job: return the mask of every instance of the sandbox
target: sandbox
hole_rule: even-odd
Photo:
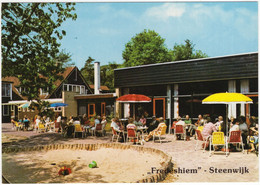
[[[163,180],[166,176],[168,172],[172,170],[171,157],[163,152],[157,149],[114,143],[108,143],[106,144],[89,144],[57,145],[38,146],[26,148],[9,148],[3,149],[2,160],[2,175],[11,183],[120,183],[143,182],[158,182]],[[64,166],[68,167],[72,170],[71,174],[64,176],[58,174],[59,169]],[[97,168],[89,168],[89,165],[93,160],[97,162]]]

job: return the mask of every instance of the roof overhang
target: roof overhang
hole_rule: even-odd
[[[7,103],[2,103],[2,105],[19,105],[29,102],[28,100],[19,100],[15,101],[10,101]],[[63,100],[61,99],[43,99],[44,101],[48,101],[50,103],[57,103],[61,102],[62,104]]]
[[[109,98],[114,98],[118,97],[116,95],[116,93],[107,93],[103,94],[96,94],[80,95],[76,95],[75,94],[74,99],[78,100],[85,99],[94,99]]]

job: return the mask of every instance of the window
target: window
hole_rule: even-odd
[[[9,116],[9,106],[7,105],[3,105],[2,109],[3,107],[3,116]]]
[[[153,101],[153,115],[157,117],[157,118],[162,117],[165,119],[165,98],[154,98]]]
[[[103,102],[101,104],[101,116],[105,116],[106,112],[106,104],[107,103]]]
[[[54,110],[54,112],[61,112],[62,110],[62,108],[60,107],[55,107]]]
[[[88,116],[89,118],[94,116],[95,114],[95,104],[88,104]]]
[[[18,111],[21,111],[22,108],[20,107],[18,107]]]
[[[11,84],[3,83],[2,86],[2,96],[5,97],[10,97],[11,93],[10,95],[11,91]]]
[[[63,84],[63,91],[78,92],[81,94],[85,94],[85,86],[83,85],[69,84]]]
[[[14,111],[15,109],[15,105],[11,105],[10,108],[11,106],[11,111]]]

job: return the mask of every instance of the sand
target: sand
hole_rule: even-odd
[[[153,167],[160,169],[163,159],[156,154],[145,153],[132,150],[127,150],[104,148],[102,148],[96,151],[76,150],[66,150],[68,149],[60,150],[41,151],[29,152],[21,152],[14,154],[3,154],[3,173],[8,180],[13,183],[105,183],[134,182],[148,176],[151,169]],[[64,176],[59,176],[58,171],[63,165],[71,168],[72,172],[70,175]],[[93,160],[97,162],[98,168],[89,168],[88,166]],[[51,164],[55,162],[55,166]]]

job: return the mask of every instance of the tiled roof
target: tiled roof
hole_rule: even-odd
[[[109,91],[110,89],[106,86],[100,86],[100,89],[104,91]],[[91,89],[94,89],[94,85],[89,85]]]
[[[24,99],[28,99],[27,98],[23,96],[19,93],[15,87],[20,85],[20,82],[18,78],[16,77],[12,77],[13,76],[9,77],[4,77],[1,79],[2,81],[13,82],[12,84],[12,88],[15,93],[19,96]],[[75,65],[74,67],[67,67],[62,75],[64,79],[62,80],[66,79],[67,76],[72,72],[75,67],[76,69]],[[54,83],[57,88],[63,81],[58,80]],[[40,95],[40,98],[43,99],[47,98],[49,96],[47,95]]]

